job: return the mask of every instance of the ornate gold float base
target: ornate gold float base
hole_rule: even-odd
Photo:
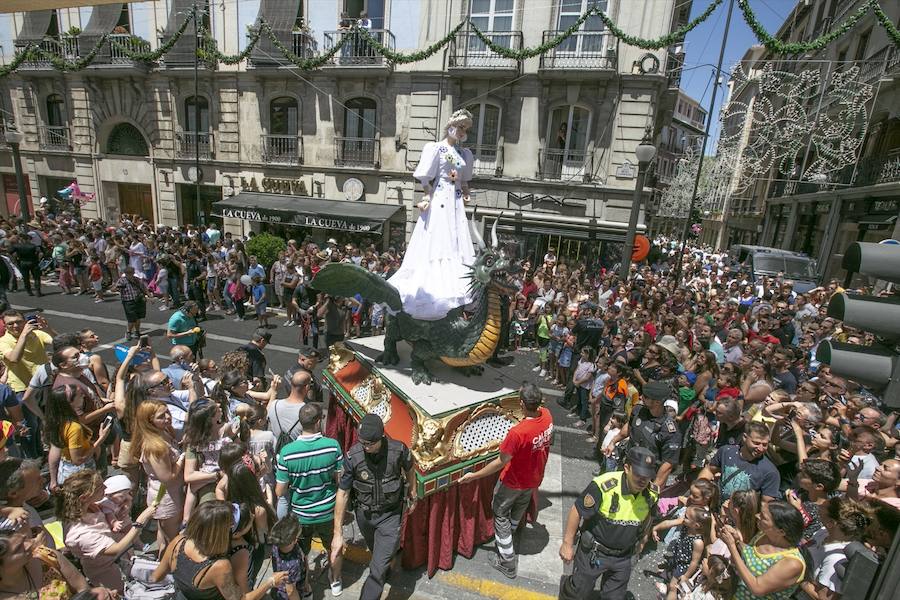
[[[497,369],[486,367],[483,375],[467,377],[444,365],[436,365],[434,371],[438,381],[429,386],[414,385],[409,376],[409,348],[400,344],[401,367],[386,367],[375,363],[374,359],[381,351],[383,338],[379,336],[336,344],[332,349],[325,379],[332,394],[331,402],[337,402],[346,414],[357,422],[367,413],[376,413],[384,420],[386,433],[409,447],[415,459],[419,497],[445,489],[456,482],[462,474],[481,468],[496,456],[499,444],[513,425],[524,417],[515,384]]]

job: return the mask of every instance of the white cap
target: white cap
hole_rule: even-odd
[[[104,486],[106,495],[110,495],[114,493],[126,490],[130,490],[132,488],[132,484],[129,478],[125,475],[115,475],[108,478],[104,481]]]
[[[667,408],[672,408],[677,414],[678,410],[678,402],[675,400],[671,399],[664,401],[664,407]]]

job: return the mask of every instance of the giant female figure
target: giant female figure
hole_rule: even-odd
[[[472,124],[472,114],[465,110],[457,110],[446,124],[445,137],[441,141],[428,143],[424,148],[414,175],[421,183],[426,194],[418,206],[421,212],[407,248],[402,265],[388,281],[400,292],[403,310],[418,320],[436,320],[445,316],[450,309],[470,303],[467,266],[474,262],[474,249],[465,212],[465,204],[469,202],[468,182],[472,179],[474,158],[471,151],[461,147]]]

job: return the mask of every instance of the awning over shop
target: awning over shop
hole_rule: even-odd
[[[384,223],[392,218],[398,211],[403,210],[403,206],[354,201],[328,200],[309,197],[251,192],[242,192],[230,198],[213,203],[213,213],[224,218],[232,218],[253,222],[271,223],[302,227],[310,227],[346,231],[380,233]]]

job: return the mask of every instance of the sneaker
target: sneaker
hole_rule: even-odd
[[[241,322],[244,320],[240,317],[237,317],[232,320],[235,322]]]
[[[546,370],[542,369],[541,369],[539,373],[540,378],[541,377],[545,377],[547,373]]]
[[[573,426],[575,428],[581,428],[585,426],[585,421],[579,419]]]
[[[128,341],[132,340],[132,333],[129,331],[127,331],[125,336],[125,340]]]
[[[104,299],[100,298],[96,298],[94,301],[94,303],[103,303],[104,301]]]
[[[536,365],[532,370],[534,372],[539,372],[542,370],[540,365]]]
[[[517,559],[515,558],[511,561],[504,561],[497,555],[491,555],[491,566],[500,572],[509,579],[515,579],[517,574]]]
[[[596,437],[592,435],[593,436],[588,437],[586,441],[590,444],[595,445],[600,441]]]
[[[286,327],[291,327],[295,325],[294,321],[293,320],[289,320],[284,323],[285,328]]]
[[[166,305],[162,305],[158,307],[158,311],[164,311],[168,310],[168,307]]]
[[[343,590],[341,580],[339,580],[330,582],[331,595],[336,597],[341,595]]]

